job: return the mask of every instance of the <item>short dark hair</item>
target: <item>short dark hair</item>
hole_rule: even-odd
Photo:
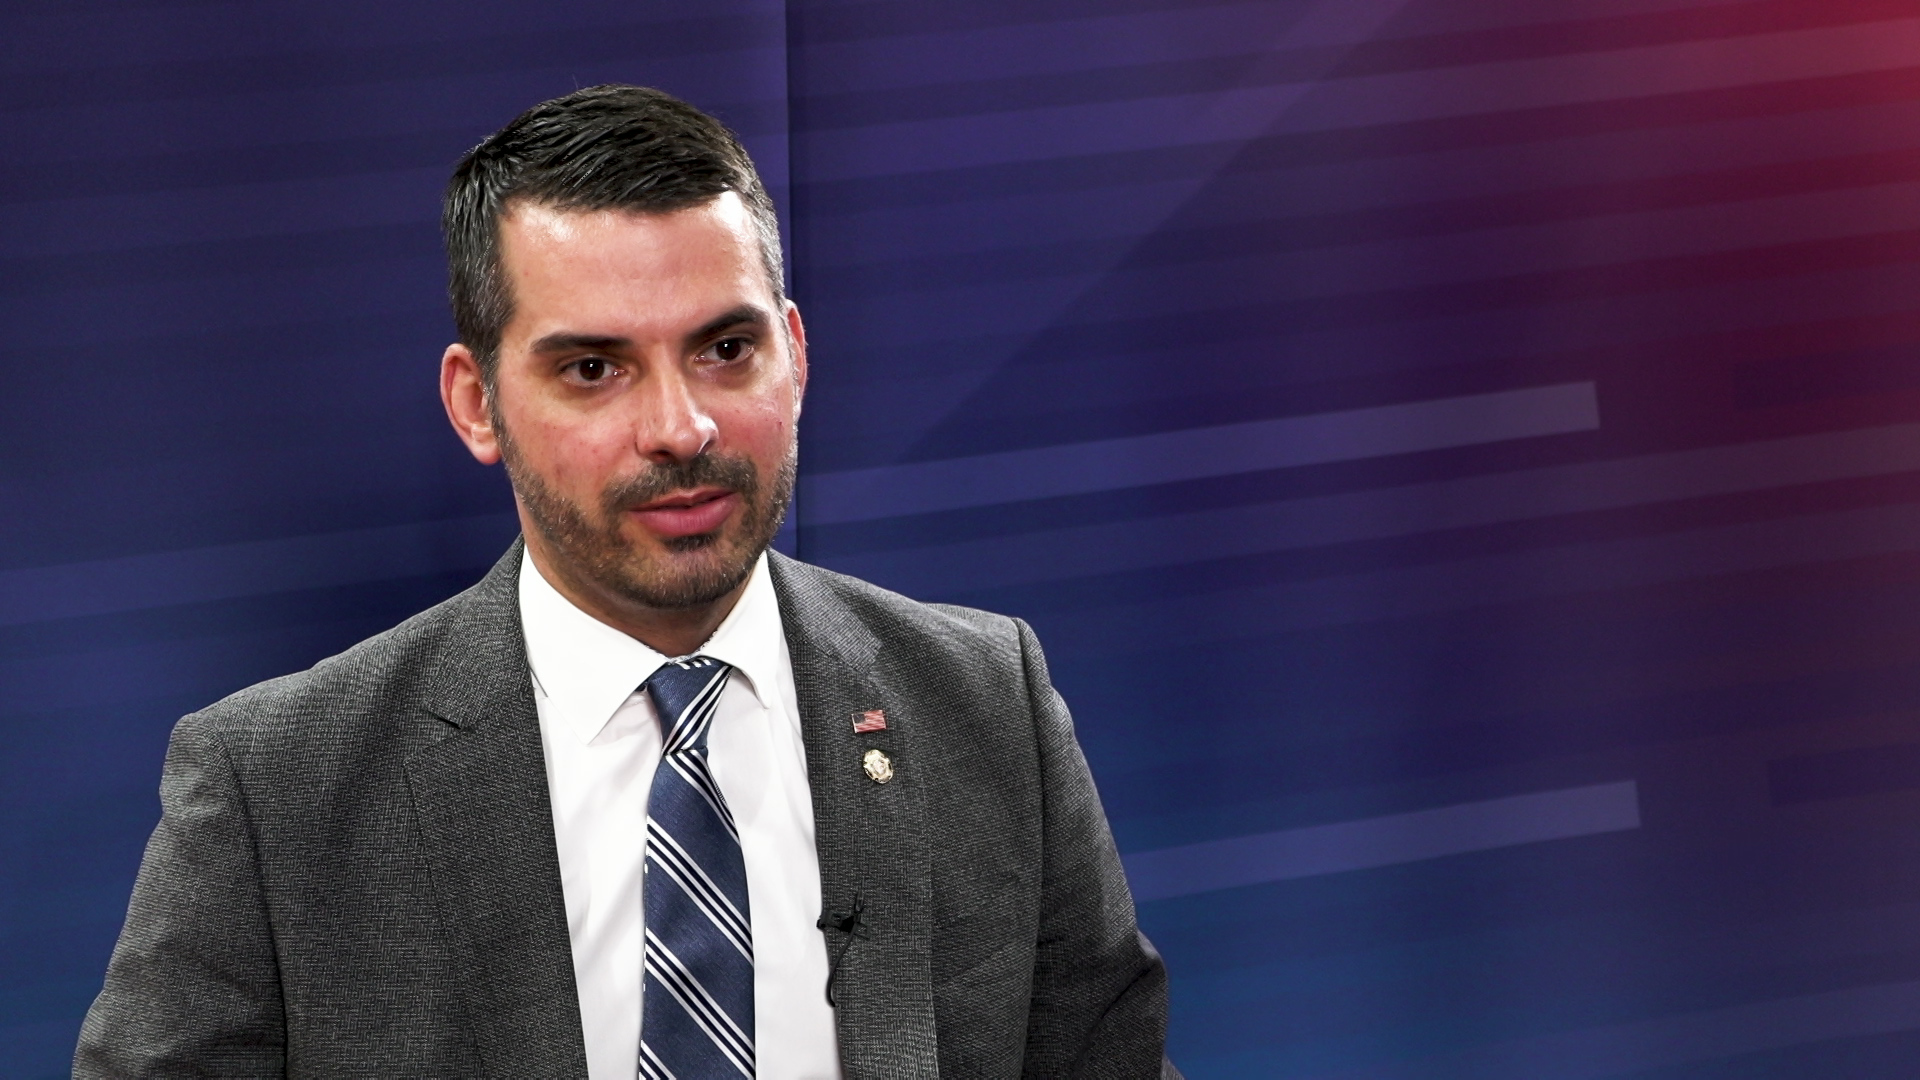
[[[474,353],[486,384],[492,386],[502,334],[514,307],[501,267],[500,221],[514,203],[522,202],[578,211],[617,209],[646,213],[666,213],[702,204],[732,190],[743,200],[755,223],[770,289],[776,301],[784,301],[782,260],[776,211],[741,141],[715,118],[660,90],[610,83],[580,90],[532,107],[468,152],[457,165],[445,196],[442,224],[449,261],[449,296],[459,339]]]

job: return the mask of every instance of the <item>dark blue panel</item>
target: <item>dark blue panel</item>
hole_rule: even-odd
[[[814,346],[797,534],[803,555],[915,595],[1018,613],[1041,630],[1127,856],[1218,871],[1236,887],[1157,891],[1141,916],[1174,968],[1173,1052],[1194,1077],[1906,1077],[1920,1049],[1920,780],[1920,380],[1920,78],[1911,5],[1887,0],[1346,0],[751,3],[711,5],[17,4],[0,23],[0,106],[14,150],[0,165],[0,491],[16,524],[0,535],[0,707],[6,1000],[0,1055],[20,1075],[58,1074],[120,918],[171,720],[249,681],[302,666],[461,587],[511,534],[503,485],[446,437],[433,368],[449,332],[434,215],[447,168],[460,151],[532,101],[608,78],[658,84],[716,111],[742,131],[789,216],[794,284]],[[1592,792],[1631,792],[1630,812],[1581,823]]]
[[[1919,352],[1920,74],[1888,45],[1916,32],[1899,4],[1656,1],[969,5],[965,12],[810,0],[792,17],[796,283],[816,349],[800,513],[802,554],[914,595],[1017,612],[1040,630],[1133,866],[1206,868],[1208,880],[1255,883],[1195,892],[1154,869],[1142,917],[1174,971],[1173,1052],[1192,1076],[1349,1077],[1904,1076],[1920,1021],[1912,735],[1920,709],[1920,506]],[[1626,791],[1634,814],[1581,823],[1582,793]],[[1544,404],[1583,386],[1598,405],[1590,423]]]
[[[459,153],[533,102],[603,80],[657,84],[714,110],[743,134],[779,200],[786,196],[785,24],[781,5],[755,1],[712,4],[257,4],[127,3],[11,5],[0,21],[0,108],[10,148],[0,166],[0,410],[0,492],[10,521],[0,538],[0,728],[13,750],[0,761],[0,926],[0,1072],[23,1076],[61,1075],[121,919],[142,843],[158,813],[155,791],[166,733],[178,716],[256,680],[301,668],[466,586],[513,536],[505,483],[469,460],[447,430],[436,392],[437,359],[451,336],[437,223],[439,194]]]

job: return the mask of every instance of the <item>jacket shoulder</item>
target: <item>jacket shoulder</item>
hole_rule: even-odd
[[[305,669],[251,685],[181,719],[178,731],[213,738],[242,754],[249,746],[302,732],[317,733],[364,715],[390,712],[398,703],[423,699],[455,630],[472,615],[477,585]]]
[[[1023,624],[1010,616],[959,605],[922,602],[854,577],[781,556],[776,563],[778,572],[795,589],[816,589],[829,593],[891,646],[904,646],[918,641],[952,647],[976,647],[999,651],[1020,649],[1020,629]]]

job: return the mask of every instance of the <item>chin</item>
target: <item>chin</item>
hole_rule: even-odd
[[[722,539],[721,531],[717,530],[709,533],[670,538],[662,541],[662,546],[672,553],[679,554],[706,550],[718,546]]]
[[[667,609],[681,609],[697,607],[717,601],[739,586],[750,574],[760,553],[717,532],[659,541],[664,551],[649,555],[635,554],[600,580],[602,586],[643,607]]]

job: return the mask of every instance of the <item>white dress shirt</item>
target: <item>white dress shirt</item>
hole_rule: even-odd
[[[652,777],[661,755],[662,735],[650,698],[639,686],[668,658],[580,610],[551,586],[527,555],[519,578],[519,599],[544,751],[590,1080],[634,1080],[641,1022],[644,824]],[[833,1013],[824,996],[829,960],[818,928],[821,892],[811,799],[790,658],[764,554],[738,603],[700,652],[734,667],[708,734],[711,769],[738,826],[747,878],[755,964],[755,1036],[757,1075],[765,1080],[837,1080],[841,1077]]]

